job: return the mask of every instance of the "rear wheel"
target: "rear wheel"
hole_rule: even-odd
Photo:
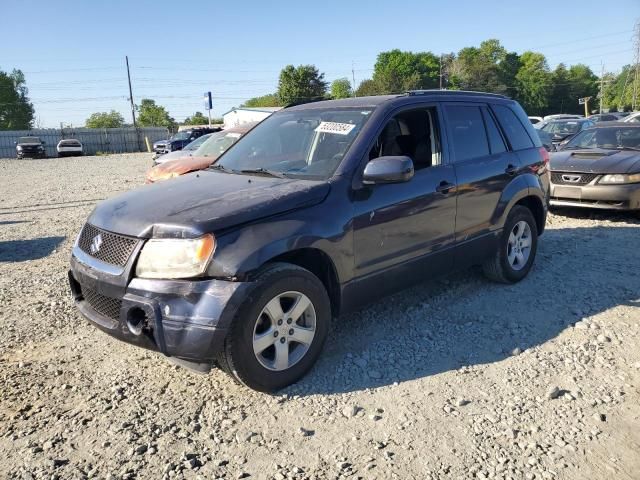
[[[226,339],[224,349],[218,357],[219,365],[240,382],[253,389],[268,392],[274,391],[296,382],[312,367],[319,355],[328,332],[331,316],[330,300],[322,282],[308,270],[291,264],[274,263],[263,270],[255,280],[257,285],[239,308]]]
[[[514,207],[509,214],[499,241],[499,246],[494,256],[483,264],[483,270],[486,276],[492,280],[504,283],[515,283],[526,277],[533,263],[537,250],[538,231],[533,215],[529,209],[519,205]]]

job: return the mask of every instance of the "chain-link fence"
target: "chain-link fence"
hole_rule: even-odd
[[[18,131],[0,131],[0,158],[7,158],[16,157],[16,143],[20,137],[36,136],[45,142],[46,153],[48,157],[57,157],[56,146],[61,139],[77,139],[82,143],[84,155],[94,155],[98,153],[117,153],[147,151],[146,140],[151,144],[156,141],[168,138],[169,133],[167,129],[162,127],[151,127],[139,128],[128,127],[124,128],[95,129],[83,128],[45,129],[38,129]]]

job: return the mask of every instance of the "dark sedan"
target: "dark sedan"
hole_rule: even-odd
[[[541,129],[551,135],[552,141],[556,149],[560,149],[575,135],[585,129],[593,126],[596,124],[588,119],[584,119],[571,119],[553,120],[545,124]]]
[[[572,138],[564,147],[562,151],[551,154],[551,205],[624,210],[640,210],[640,125],[618,122],[607,122],[581,132]]]

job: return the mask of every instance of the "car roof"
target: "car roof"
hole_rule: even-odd
[[[456,99],[477,97],[509,100],[509,98],[505,96],[497,94],[473,91],[455,90],[434,90],[414,90],[401,94],[355,97],[333,100],[324,100],[287,107],[285,111],[298,110],[328,108],[346,108],[348,107],[361,108],[369,107],[374,108],[384,103],[399,99],[415,97],[432,97],[435,99]]]
[[[584,122],[591,121],[587,118],[556,118],[552,119],[550,119],[546,122],[549,124],[552,123],[556,123],[577,122]]]
[[[629,127],[636,128],[640,128],[640,123],[629,122],[615,121],[609,121],[611,122],[596,123],[592,128],[602,129],[603,128]]]

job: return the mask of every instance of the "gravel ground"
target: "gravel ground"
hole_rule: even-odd
[[[72,242],[96,201],[139,185],[152,160],[148,154],[0,162],[0,478],[94,478],[125,479],[196,478],[372,478],[640,479],[640,223],[635,216],[568,210],[551,215],[531,275],[513,287],[488,283],[474,269],[421,285],[345,317],[335,325],[319,363],[303,381],[276,396],[263,395],[238,386],[218,370],[203,376],[174,367],[157,355],[120,343],[90,326],[74,309],[65,280]]]

